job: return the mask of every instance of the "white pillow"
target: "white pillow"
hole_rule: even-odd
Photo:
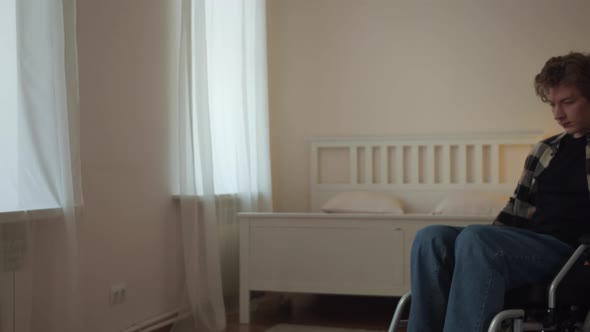
[[[473,216],[495,216],[504,208],[508,200],[508,196],[497,193],[495,193],[476,191],[465,191],[451,194],[446,197],[441,201],[439,203],[432,212],[433,215]]]
[[[390,194],[383,192],[353,191],[355,192],[343,192],[339,193],[327,201],[322,207],[322,211],[332,213],[366,213],[389,214],[395,214],[399,215],[404,213],[403,204],[395,197]]]

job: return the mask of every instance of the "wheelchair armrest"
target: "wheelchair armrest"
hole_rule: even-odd
[[[560,283],[567,273],[573,268],[576,263],[580,258],[584,259],[585,251],[590,248],[590,244],[586,243],[581,243],[574,252],[564,265],[557,275],[550,284],[549,290],[548,309],[555,309],[555,297],[557,288]]]
[[[590,244],[590,233],[586,233],[588,234],[583,234],[580,238],[579,240],[581,244]]]

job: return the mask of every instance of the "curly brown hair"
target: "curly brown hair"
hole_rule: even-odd
[[[585,98],[590,99],[590,54],[586,54],[577,52],[570,52],[569,54],[550,58],[545,64],[540,73],[535,76],[534,83],[536,94],[540,97],[543,102],[547,102],[547,94],[549,89],[561,85],[566,85],[575,86]]]

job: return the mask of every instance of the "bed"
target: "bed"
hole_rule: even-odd
[[[541,138],[541,132],[516,132],[419,137],[409,136],[382,138],[313,138],[310,143],[310,212],[294,213],[240,213],[240,323],[249,323],[251,291],[263,291],[376,296],[400,296],[409,290],[409,251],[416,232],[427,225],[440,224],[463,226],[474,224],[489,224],[505,203],[515,186],[525,157],[531,146]]]

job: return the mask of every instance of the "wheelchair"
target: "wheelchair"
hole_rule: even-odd
[[[507,331],[516,332],[529,331],[552,332],[590,332],[590,234],[585,234],[580,240],[580,244],[562,268],[550,283],[528,285],[508,291],[505,296],[505,309],[497,314],[491,322],[487,332],[502,332]],[[409,291],[399,300],[389,327],[388,332],[397,332],[398,328],[407,325],[407,320],[402,320],[402,315],[407,311],[407,307],[411,300],[411,295]]]

